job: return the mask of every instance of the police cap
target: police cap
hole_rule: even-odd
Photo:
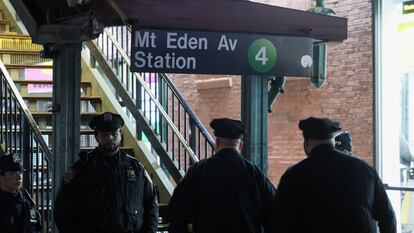
[[[89,124],[90,128],[94,129],[95,131],[108,132],[112,132],[123,127],[124,123],[124,121],[120,115],[109,112],[106,112],[102,114],[94,117]]]
[[[220,118],[218,119],[213,119],[210,124],[211,127],[214,131],[214,135],[217,137],[227,138],[234,139],[241,139],[246,130],[246,128],[242,122],[238,120],[236,120],[225,118]]]
[[[23,165],[22,167],[22,162],[18,154],[14,153],[11,153],[13,154],[0,156],[0,172],[17,171],[23,172],[24,170]]]
[[[342,131],[335,135],[335,148],[339,149],[339,150],[348,152],[352,152],[352,137],[350,132],[348,131]]]
[[[303,132],[303,137],[306,139],[311,139],[320,140],[331,139],[334,135],[334,133],[342,129],[339,123],[331,120],[327,118],[319,118],[311,117],[306,119],[299,122],[299,127]]]

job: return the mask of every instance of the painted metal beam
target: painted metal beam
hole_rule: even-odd
[[[242,155],[253,163],[267,175],[267,155],[268,150],[267,148],[268,144],[267,140],[268,136],[268,83],[269,77],[265,76],[242,76],[241,90],[241,120],[247,126],[247,132],[243,140],[244,144]]]
[[[81,63],[81,43],[75,43],[55,47],[53,58],[53,107],[49,110],[53,112],[53,128],[54,132],[53,137],[53,158],[55,169],[53,181],[54,183],[53,187],[58,188],[64,173],[71,164],[78,158],[78,154],[80,150],[80,97]],[[54,189],[54,196],[58,193]]]

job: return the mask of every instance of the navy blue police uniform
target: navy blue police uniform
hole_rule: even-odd
[[[307,232],[314,233],[373,233],[377,232],[375,221],[377,222],[381,233],[396,233],[396,221],[394,212],[383,185],[376,171],[364,161],[334,148],[333,143],[323,143],[313,148],[306,159],[289,168],[283,175],[278,186],[274,204],[274,216],[273,220],[275,232],[286,233]],[[339,123],[323,118],[311,118],[300,121],[299,127],[303,132],[304,140],[331,140],[336,131],[341,129]]]
[[[40,214],[38,211],[34,202],[26,190],[20,189],[15,193],[11,193],[0,189],[0,233],[40,233],[42,230],[42,226]],[[0,173],[15,171],[23,172],[23,168],[19,156],[15,153],[10,155],[6,155],[0,156]]]
[[[242,157],[236,149],[224,148],[211,157],[195,164],[190,168],[185,176],[175,189],[169,204],[168,217],[170,233],[182,233],[191,231],[197,233],[258,233],[268,229],[271,204],[275,191],[274,187],[264,174],[254,165]],[[216,137],[228,139],[240,139],[245,131],[245,126],[239,121],[224,118],[213,120],[210,125],[213,129]]]
[[[158,223],[158,207],[156,191],[147,173],[141,164],[133,157],[120,150],[115,158],[106,158],[98,146],[93,151],[81,154],[80,159],[74,163],[65,175],[63,183],[56,199],[54,213],[55,221],[60,233],[152,233],[156,232]],[[90,124],[91,128],[105,132],[111,132],[122,127],[124,123],[120,115],[109,113],[105,113],[94,118]]]

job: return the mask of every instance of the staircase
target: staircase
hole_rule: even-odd
[[[107,29],[97,40],[86,42],[82,54],[81,103],[81,123],[80,134],[81,150],[91,150],[97,145],[92,131],[88,126],[90,119],[100,113],[106,111],[116,112],[122,115],[126,122],[123,140],[123,149],[137,158],[146,168],[153,180],[158,190],[162,209],[167,203],[175,185],[184,175],[187,170],[192,164],[213,154],[214,150],[214,143],[211,137],[177,90],[166,74],[152,73],[133,73],[129,71],[130,61],[129,57],[131,34],[127,27],[113,27]],[[52,60],[38,57],[43,46],[32,44],[29,36],[18,33],[16,19],[11,22],[5,19],[0,3],[0,59],[5,65],[17,91],[28,108],[29,115],[34,117],[33,125],[46,142],[48,146],[52,148],[52,114],[49,110],[52,105],[52,76],[53,65]],[[50,211],[51,205],[50,189],[51,176],[42,174],[39,169],[45,166],[49,167],[46,174],[50,174],[50,166],[46,155],[35,159],[27,164],[31,166],[31,182],[27,184],[48,184],[46,185],[29,185],[37,203],[44,202],[49,204],[43,204],[45,211],[42,215],[46,220],[51,221]],[[39,188],[48,200],[39,199]],[[9,98],[10,94],[5,96],[3,91],[2,100]],[[29,144],[30,148],[38,146],[38,144]],[[16,151],[23,145],[15,145]],[[44,232],[51,232],[51,227]]]
[[[0,116],[0,141],[9,152],[15,152],[21,155],[26,171],[23,175],[24,177],[24,188],[30,192],[37,205],[42,216],[45,232],[50,232],[53,228],[53,223],[51,214],[52,206],[52,193],[51,195],[53,171],[52,155],[35,121],[33,116],[18,91],[10,75],[11,73],[16,80],[21,80],[25,73],[22,67],[25,65],[31,69],[36,66],[37,62],[41,64],[46,61],[31,60],[32,52],[29,48],[32,46],[29,38],[10,31],[12,25],[10,21],[6,20],[4,9],[0,8]],[[23,82],[18,84],[23,92],[27,93],[28,83]],[[8,65],[9,73],[3,63],[3,61]],[[49,66],[47,63],[42,65]]]

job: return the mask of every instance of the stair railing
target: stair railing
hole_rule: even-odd
[[[52,155],[34,119],[17,89],[5,67],[0,59],[0,94],[0,142],[4,144],[5,148],[10,152],[15,152],[21,156],[25,170],[23,174],[24,187],[32,196],[42,216],[45,232],[50,232],[53,226],[52,217],[52,190],[53,164],[51,160]]]
[[[135,108],[139,109],[153,129],[164,148],[170,154],[169,159],[174,162],[176,169],[186,172],[191,164],[207,157],[214,153],[214,142],[212,138],[204,127],[166,74],[152,73],[134,73],[130,72],[130,59],[128,55],[130,51],[131,32],[125,27],[113,27],[104,30],[104,32],[93,44],[87,43],[88,49],[95,50],[90,46],[96,46],[103,55],[106,61],[111,67],[112,71],[116,73],[120,83],[127,90],[129,97],[133,99],[135,104]],[[142,135],[138,126],[137,134],[138,138]],[[125,105],[123,96],[121,103]],[[127,111],[132,111],[129,107]]]

